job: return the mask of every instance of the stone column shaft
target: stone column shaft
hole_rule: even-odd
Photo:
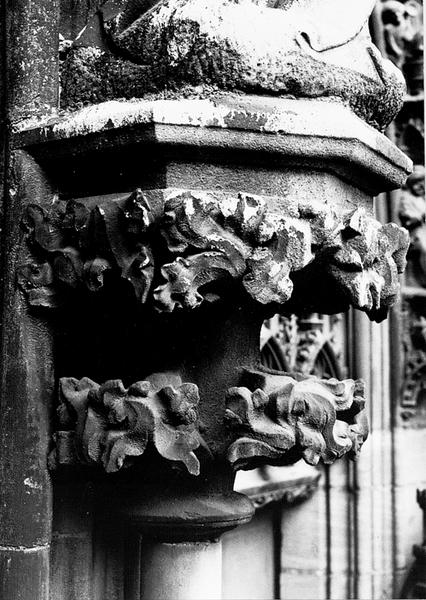
[[[211,542],[198,542],[168,543],[152,541],[143,541],[142,545],[141,558],[141,600],[162,600],[166,598],[174,598],[178,600],[216,600],[222,596],[222,552],[221,541]]]
[[[0,199],[1,209],[0,220],[1,272],[0,295],[1,317],[0,394],[0,597],[5,599],[47,600],[49,593],[49,558],[52,512],[52,492],[46,460],[50,438],[50,413],[53,382],[51,327],[30,315],[25,300],[16,286],[16,270],[25,252],[21,239],[20,217],[30,194],[35,201],[43,202],[44,185],[49,188],[41,170],[25,152],[13,152],[13,128],[24,119],[35,115],[55,113],[58,102],[58,60],[57,53],[59,0],[4,0],[0,6]]]

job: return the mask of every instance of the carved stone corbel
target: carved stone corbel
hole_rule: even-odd
[[[197,314],[201,307],[217,311],[220,329],[227,321],[220,315],[226,305],[251,306],[260,322],[268,313],[296,305],[318,307],[310,289],[298,284],[305,271],[327,278],[326,299],[330,311],[351,305],[365,311],[372,319],[381,320],[396,298],[399,288],[398,275],[404,268],[409,234],[395,225],[381,225],[362,208],[336,213],[331,207],[312,201],[294,202],[280,214],[272,209],[275,203],[285,207],[284,198],[197,190],[166,189],[148,191],[86,204],[73,200],[55,203],[48,211],[32,204],[26,211],[24,226],[37,262],[24,264],[20,271],[20,281],[32,305],[46,307],[69,304],[76,294],[108,294],[120,284],[130,290],[137,305],[160,314],[170,314],[170,336],[179,321],[179,311]],[[218,459],[227,461],[232,469],[250,468],[264,462],[287,465],[303,457],[308,463],[331,462],[347,453],[356,455],[367,434],[363,405],[363,389],[360,382],[261,374],[248,370],[241,379],[237,362],[227,380],[232,384],[222,388],[220,412],[206,416],[207,424],[225,414],[228,427],[217,441],[210,433],[202,437],[198,403],[205,414],[208,404],[198,385],[198,375],[186,376],[186,355],[174,357],[176,372],[155,374],[125,389],[121,381],[110,381],[100,386],[88,379],[61,378],[60,423],[51,465],[82,464],[97,466],[110,473],[140,461],[149,448],[172,465],[183,465],[192,477],[202,474],[201,456],[209,457],[203,468]],[[189,319],[187,333],[195,347],[201,342],[202,331],[192,330]],[[294,365],[309,361],[301,354]],[[249,336],[250,322],[244,325]]]
[[[402,185],[412,165],[381,133],[398,111],[405,91],[400,73],[373,48],[367,22],[375,1],[312,0],[274,3],[255,0],[167,0],[135,2],[109,1],[105,3],[78,39],[62,50],[62,115],[57,119],[21,127],[13,142],[45,166],[47,176],[59,183],[59,195],[25,201],[23,223],[28,249],[19,256],[18,281],[32,308],[60,308],[54,319],[72,315],[57,371],[60,377],[60,407],[51,466],[71,465],[95,476],[101,514],[144,534],[142,597],[198,598],[194,581],[220,598],[220,545],[213,543],[225,531],[250,520],[254,510],[249,500],[233,491],[235,471],[266,463],[291,464],[302,458],[312,464],[357,454],[367,434],[362,383],[350,379],[326,381],[307,376],[316,354],[309,339],[292,364],[305,374],[261,372],[259,340],[262,323],[275,314],[336,314],[354,307],[380,322],[396,300],[410,235],[394,224],[383,225],[374,218],[373,197]],[[96,325],[96,343],[80,358],[74,356],[88,340],[91,321]],[[174,570],[164,569],[165,554],[172,549]],[[213,586],[204,585],[205,572],[213,573]],[[87,305],[83,326],[75,314]],[[210,557],[209,569],[202,571],[203,556]],[[186,559],[188,550],[197,558],[193,563]],[[177,591],[174,572],[182,574]],[[119,332],[122,317],[128,328]]]

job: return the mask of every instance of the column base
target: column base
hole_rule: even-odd
[[[250,521],[254,513],[253,503],[243,494],[231,491],[223,493],[180,489],[177,485],[175,491],[161,489],[149,486],[121,489],[119,495],[108,494],[108,506],[104,507],[103,518],[109,522],[113,520],[119,526],[141,535],[140,575],[134,579],[140,583],[140,600],[163,600],[168,597],[177,600],[219,600],[222,596],[222,543],[219,538],[225,532]]]
[[[224,494],[215,493],[202,495],[189,493],[181,495],[177,493],[162,495],[149,488],[144,488],[136,494],[120,495],[120,499],[109,505],[108,512],[105,516],[109,520],[112,511],[117,522],[140,532],[144,539],[148,538],[160,542],[168,543],[203,542],[215,541],[225,532],[250,521],[254,513],[253,503],[245,495],[235,492],[231,492]]]

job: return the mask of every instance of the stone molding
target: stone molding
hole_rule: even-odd
[[[117,490],[117,486],[107,486],[99,492],[109,498],[108,506],[104,504],[101,519],[117,519],[134,531],[142,531],[145,538],[172,543],[206,541],[216,541],[224,533],[250,521],[254,513],[254,507],[249,497],[237,492],[219,493],[212,491],[187,489],[175,480],[163,493],[156,486],[123,486],[121,490]]]
[[[103,148],[120,148],[132,142],[172,148],[181,147],[199,148],[201,143],[205,151],[231,151],[263,152],[286,160],[287,164],[315,168],[327,169],[373,195],[402,186],[411,171],[412,162],[382,134],[358,118],[345,106],[336,102],[326,102],[313,99],[293,99],[258,96],[241,96],[227,92],[212,99],[201,99],[112,101],[88,107],[60,117],[22,122],[13,139],[13,148],[27,150],[41,159],[73,156],[99,148],[100,140]]]
[[[286,505],[292,505],[309,499],[318,489],[318,484],[316,480],[292,485],[284,485],[271,488],[266,485],[251,493],[249,492],[245,492],[252,502],[257,512],[270,504],[280,502]]]
[[[283,468],[266,465],[256,470],[244,471],[239,471],[236,478],[235,490],[248,496],[252,502],[256,510],[261,510],[272,503],[282,503],[288,506],[307,500],[317,491],[321,476],[320,470],[301,461],[294,465]]]

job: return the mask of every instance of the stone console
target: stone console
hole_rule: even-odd
[[[235,471],[265,464],[290,465],[302,459],[312,465],[358,454],[368,434],[364,388],[362,381],[330,380],[268,370],[260,365],[259,335],[263,321],[275,314],[339,313],[354,307],[380,322],[396,300],[409,242],[407,232],[394,224],[382,225],[374,217],[373,196],[402,185],[410,172],[410,162],[381,132],[398,109],[404,86],[396,69],[380,57],[369,39],[366,23],[374,1],[353,2],[342,12],[339,2],[320,2],[180,1],[106,3],[80,37],[66,47],[62,73],[64,113],[58,117],[21,123],[13,139],[19,177],[36,193],[27,195],[20,218],[23,246],[15,276],[33,315],[54,322],[59,333],[56,372],[58,399],[48,462],[54,478],[91,477],[96,483],[98,517],[142,532],[142,598],[183,598],[220,597],[220,534],[251,519],[254,507],[246,497],[233,491]],[[100,67],[107,82],[116,82],[115,93],[100,82]],[[130,71],[136,73],[131,95],[126,88]]]

